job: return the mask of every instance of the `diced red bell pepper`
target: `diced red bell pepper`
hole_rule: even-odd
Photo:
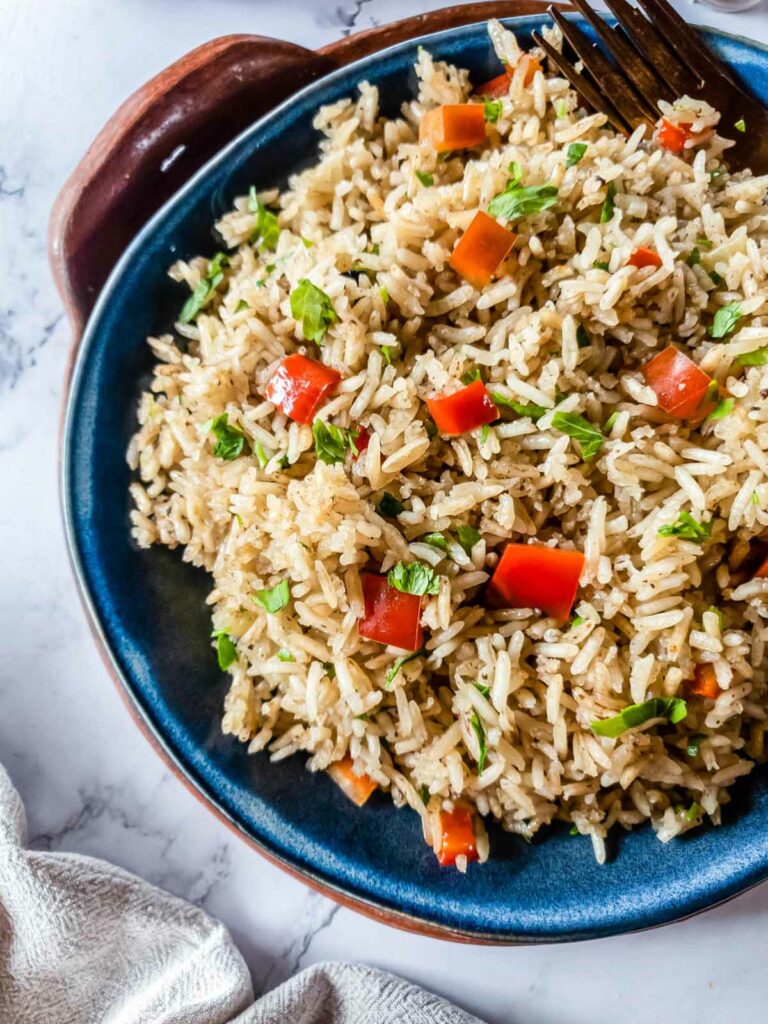
[[[422,601],[420,596],[402,592],[389,584],[386,577],[370,573],[362,573],[361,578],[364,601],[364,615],[358,624],[358,633],[364,638],[409,651],[419,650],[423,645],[423,632],[420,624]]]
[[[687,141],[693,138],[694,134],[687,125],[674,123],[665,118],[662,118],[657,129],[657,136],[658,144],[663,148],[674,153],[679,153],[683,151]]]
[[[693,680],[687,681],[686,688],[690,693],[709,699],[716,699],[721,691],[716,678],[714,667],[708,663],[700,663],[695,666]]]
[[[488,590],[489,599],[494,605],[524,608],[536,608],[563,622],[569,617],[579,584],[579,580],[584,564],[584,556],[581,552],[541,546],[511,543],[507,545],[490,582]]]
[[[358,456],[363,454],[367,448],[370,442],[370,436],[369,431],[363,426],[356,428],[358,435],[352,438],[352,443],[354,447],[354,450]]]
[[[296,422],[307,424],[311,423],[317,409],[323,400],[341,381],[341,374],[319,362],[299,354],[291,354],[284,359],[275,372],[266,389],[266,398],[282,410],[288,416]]]
[[[358,775],[353,771],[353,760],[350,756],[332,764],[327,769],[328,773],[348,798],[358,806],[363,806],[377,787],[377,783],[366,774]]]
[[[662,266],[662,260],[656,251],[643,247],[639,247],[628,260],[628,264],[640,269],[651,266],[658,268]]]
[[[506,69],[503,73],[480,85],[474,90],[477,95],[484,97],[498,98],[504,96],[508,93],[513,71]],[[523,54],[520,59],[526,68],[523,85],[527,88],[532,82],[536,72],[543,69],[539,59],[529,54]]]
[[[753,578],[768,578],[768,558],[766,558],[755,573]]]
[[[478,102],[469,104],[447,104],[427,111],[422,117],[419,130],[419,141],[428,141],[437,152],[445,152],[457,149],[470,148],[480,145],[485,142],[486,136],[484,106]]]
[[[473,814],[467,806],[455,803],[453,811],[441,810],[439,814],[439,832],[433,841],[433,847],[439,863],[443,866],[454,865],[457,857],[462,854],[469,861],[474,861],[478,859],[473,823]]]
[[[472,220],[450,257],[449,264],[457,273],[475,287],[481,289],[489,283],[499,266],[509,253],[517,236],[483,211],[479,211]]]
[[[450,395],[427,400],[428,409],[440,432],[450,436],[457,436],[492,422],[499,417],[498,410],[484,384],[479,380]]]
[[[659,407],[667,413],[680,419],[700,419],[709,414],[716,406],[718,396],[709,394],[714,381],[688,357],[673,345],[671,344],[642,367],[642,372],[647,384],[651,387],[657,396]]]

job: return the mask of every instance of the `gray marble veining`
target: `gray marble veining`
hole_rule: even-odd
[[[763,1009],[759,990],[768,930],[768,885],[693,921],[659,931],[570,947],[496,949],[453,945],[393,931],[341,908],[278,871],[217,822],[166,769],[137,730],[105,672],[88,633],[66,560],[58,511],[56,453],[63,376],[70,338],[47,267],[46,221],[54,195],[104,120],[135,87],[182,53],[213,35],[237,32],[272,34],[313,48],[342,35],[439,5],[401,0],[309,0],[288,5],[275,0],[112,0],[107,5],[94,0],[5,0],[0,5],[0,241],[0,535],[3,539],[0,582],[0,756],[26,801],[32,846],[104,857],[200,905],[226,922],[250,965],[257,990],[267,989],[303,967],[326,958],[360,959],[426,985],[491,1021],[533,1024],[587,1024],[599,1014],[628,1023],[672,1018],[683,1024],[757,1018]],[[683,3],[677,5],[692,19],[768,41],[768,5],[734,17]]]

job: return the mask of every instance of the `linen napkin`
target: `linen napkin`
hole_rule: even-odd
[[[105,862],[75,854],[40,852],[25,849],[26,823],[23,806],[4,769],[0,765],[0,1023],[7,1024],[247,1024],[483,1024],[443,1000],[393,976],[358,964],[321,963],[299,974],[254,1002],[249,971],[225,928],[203,911]]]

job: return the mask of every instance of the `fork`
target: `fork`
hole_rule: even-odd
[[[583,71],[535,31],[532,38],[593,110],[605,112],[614,128],[627,134],[643,123],[653,127],[660,115],[659,100],[673,102],[684,95],[708,101],[721,115],[721,132],[736,142],[724,155],[732,171],[750,168],[755,174],[768,172],[768,110],[738,83],[730,68],[715,54],[665,0],[638,0],[639,8],[623,0],[604,0],[618,24],[613,28],[592,9],[588,0],[569,0],[592,27],[611,59],[572,21],[553,5],[547,9],[581,64]]]

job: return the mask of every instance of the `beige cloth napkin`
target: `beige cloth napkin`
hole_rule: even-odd
[[[109,864],[79,855],[25,850],[26,824],[22,802],[0,765],[0,1024],[483,1024],[439,998],[401,980],[359,964],[317,964],[254,1002],[248,969],[225,928],[201,910]]]

